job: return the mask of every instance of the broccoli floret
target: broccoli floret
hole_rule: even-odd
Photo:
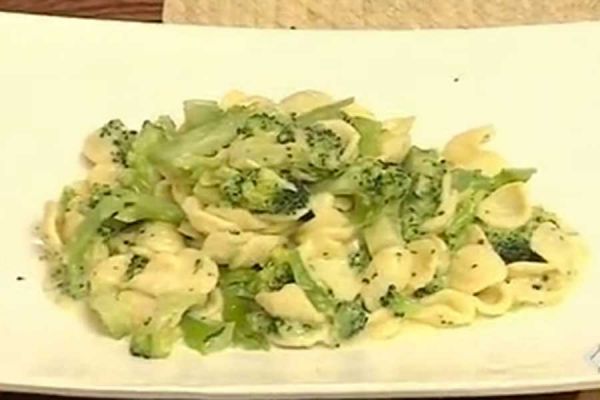
[[[367,312],[361,300],[357,299],[358,300],[341,302],[337,304],[333,320],[334,329],[336,338],[343,340],[348,339],[354,336],[364,328],[368,319]]]
[[[368,266],[372,258],[367,245],[365,241],[361,239],[358,249],[355,251],[350,253],[348,259],[349,266],[356,272],[359,273],[363,272]]]
[[[260,290],[271,291],[275,291],[280,289],[287,284],[294,281],[293,273],[288,262],[280,260],[278,258],[277,251],[275,253],[262,269],[257,273],[257,277]]]
[[[123,184],[135,190],[148,193],[152,191],[157,182],[162,178],[156,166],[151,162],[150,157],[151,153],[169,140],[173,135],[175,131],[175,123],[168,117],[161,117],[155,122],[146,121],[143,126],[136,139],[131,142],[129,151],[126,156],[126,160],[127,168],[121,178]]]
[[[356,164],[348,168],[344,174],[326,186],[326,190],[337,195],[353,195],[354,201],[353,215],[357,223],[369,223],[386,208],[397,212],[400,203],[407,194],[411,184],[411,179],[404,169],[400,164],[390,163],[377,160],[363,159]]]
[[[425,286],[416,290],[413,294],[414,297],[418,299],[431,295],[447,287],[447,278],[444,276],[435,276],[432,281]]]
[[[249,170],[241,171],[228,178],[220,187],[223,196],[231,205],[241,207],[257,213],[282,214],[292,214],[308,205],[309,194],[305,187],[299,183],[294,184],[286,180],[270,169],[262,168]]]
[[[424,150],[414,146],[410,150],[403,164],[412,180],[412,185],[409,192],[402,206],[401,219],[402,234],[404,238],[409,241],[417,239],[425,233],[421,231],[421,227],[424,221],[434,216],[441,200],[441,190],[443,177],[446,172],[445,162],[441,160],[437,151],[433,150]]]
[[[400,294],[393,285],[388,288],[388,290],[385,295],[380,298],[380,302],[381,306],[385,307],[392,311],[396,317],[404,318],[409,313],[414,310],[415,306],[414,301],[407,297]]]
[[[530,220],[524,225],[516,229],[503,229],[490,227],[484,224],[482,227],[488,240],[498,254],[506,263],[510,263],[520,261],[545,261],[542,257],[531,249],[530,242],[533,233],[539,225],[545,222],[551,222],[556,224],[556,219],[554,214],[547,212],[540,208],[536,208]]]
[[[286,124],[282,117],[274,114],[262,113],[251,115],[237,131],[238,135],[244,138],[246,137],[255,136],[267,133],[277,133],[283,130]]]
[[[301,127],[294,125],[289,125],[278,134],[276,139],[286,151],[287,155],[286,162],[280,166],[281,170],[286,170],[297,179],[310,182],[320,181],[336,175],[341,171],[345,164],[340,158],[344,152],[345,148],[341,138],[330,129],[318,124],[313,126]]]
[[[149,258],[141,255],[136,254],[132,256],[132,257],[126,270],[125,275],[126,280],[130,280],[138,274],[142,272],[145,268],[149,261]]]

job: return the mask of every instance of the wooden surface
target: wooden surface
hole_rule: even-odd
[[[0,11],[15,11],[42,14],[97,18],[107,19],[144,21],[157,22],[161,21],[163,4],[163,0],[0,0]]]
[[[162,0],[0,0],[0,11],[14,11],[41,14],[70,16],[139,21],[161,21],[162,9]],[[491,397],[486,400],[600,400],[600,392],[584,392],[580,393],[565,393],[549,395],[519,396]],[[62,397],[37,395],[0,393],[0,400],[60,400]]]

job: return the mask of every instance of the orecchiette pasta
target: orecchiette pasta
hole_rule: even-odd
[[[477,215],[482,221],[493,227],[508,229],[515,229],[525,224],[531,218],[532,212],[532,207],[529,201],[525,185],[521,182],[517,182],[502,186],[482,201],[478,208]]]
[[[479,292],[488,287],[503,281],[507,275],[507,269],[505,263],[493,250],[485,245],[467,245],[458,250],[452,258],[448,275],[449,283],[450,287],[470,294]]]
[[[381,152],[380,159],[387,162],[401,162],[406,156],[410,150],[411,140],[409,132],[414,122],[413,116],[408,118],[399,118],[388,120],[383,123],[383,131],[381,139]]]
[[[401,247],[388,247],[375,254],[365,274],[369,282],[362,288],[361,295],[368,310],[373,311],[381,307],[381,297],[385,295],[389,288],[393,287],[397,290],[402,290],[409,282],[414,261],[414,257],[411,252]]]
[[[256,300],[270,315],[287,320],[298,321],[309,324],[319,324],[326,321],[325,316],[317,311],[302,289],[297,284],[287,284],[280,290],[273,292],[261,292],[256,295]]]
[[[452,289],[444,289],[424,299],[422,302],[423,307],[411,314],[409,318],[422,322],[438,326],[453,325],[463,325],[471,323],[475,319],[477,311],[475,299],[471,295]]]
[[[266,350],[270,345],[299,348],[321,345],[333,347],[362,338],[388,338],[411,329],[467,325],[479,317],[496,317],[524,305],[544,305],[562,298],[588,255],[579,235],[549,211],[533,205],[526,186],[535,169],[508,168],[503,156],[485,148],[495,131],[487,126],[463,132],[450,140],[442,151],[412,145],[413,116],[378,121],[374,113],[348,98],[338,99],[320,91],[306,90],[287,96],[279,102],[233,90],[218,101],[195,99],[185,101],[181,125],[166,115],[143,123],[139,130],[130,129],[118,120],[112,120],[86,138],[82,152],[89,162],[85,179],[66,186],[57,201],[47,203],[37,232],[43,241],[43,258],[51,266],[49,286],[74,299],[85,301],[112,337],[128,337],[131,354],[148,358],[166,357],[179,339],[204,355],[230,346]]]
[[[56,251],[60,250],[63,244],[59,233],[58,220],[58,204],[55,202],[47,202],[45,205],[44,216],[40,228],[42,236],[47,246],[51,248]]]
[[[494,131],[491,125],[479,128],[470,130],[455,136],[447,143],[443,151],[443,156],[454,165],[461,168],[473,170],[481,170],[484,174],[492,176],[499,172],[507,164],[497,153],[490,151],[481,149],[482,145],[488,142],[494,135]]]
[[[279,104],[279,108],[288,113],[292,113],[299,114],[307,112],[319,107],[332,103],[334,101],[332,97],[326,93],[310,90],[295,93],[281,100]]]

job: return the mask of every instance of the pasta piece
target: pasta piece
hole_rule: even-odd
[[[369,338],[382,340],[391,338],[397,335],[401,328],[403,321],[401,318],[397,318],[390,309],[380,308],[370,314],[366,325],[364,329],[364,335]]]
[[[401,291],[408,284],[414,261],[414,257],[409,250],[399,247],[388,247],[375,254],[365,274],[369,282],[362,288],[361,293],[366,308],[370,311],[374,311],[381,307],[380,298],[386,294],[390,287],[394,287],[396,290]]]
[[[164,222],[152,222],[150,223],[145,223],[140,230],[135,240],[134,252],[143,255],[150,257],[155,253],[177,253],[185,248],[183,237],[178,232],[177,227],[172,224]]]
[[[457,167],[472,170],[481,170],[484,175],[493,176],[502,170],[507,165],[503,158],[494,152],[481,149],[481,146],[488,142],[494,135],[494,129],[490,126],[484,126],[461,133],[452,138],[446,145],[442,153],[444,158]]]
[[[187,220],[183,220],[180,224],[177,229],[178,232],[185,236],[189,238],[197,239],[201,239],[203,237],[199,232],[195,230],[191,224]]]
[[[576,236],[572,235],[566,233],[553,223],[549,222],[544,222],[533,232],[530,243],[531,249],[563,272],[572,271],[575,267],[583,262],[585,250]]]
[[[209,293],[216,287],[218,276],[218,268],[214,261],[200,251],[187,248],[177,254],[165,253],[158,253],[153,256],[143,270],[133,277],[127,285],[131,288],[155,296],[182,293],[197,296],[199,300],[203,300],[203,296]]]
[[[90,293],[93,294],[105,290],[112,290],[119,287],[123,282],[131,259],[131,255],[116,255],[103,260],[92,267],[90,274]]]
[[[55,251],[59,251],[63,245],[59,232],[58,221],[58,202],[47,202],[45,205],[44,214],[40,228],[41,235],[46,245]]]
[[[223,109],[226,110],[234,106],[246,106],[257,105],[261,108],[270,108],[274,107],[274,103],[267,98],[260,96],[249,96],[243,92],[238,90],[234,90],[225,94],[218,105]]]
[[[83,151],[84,156],[91,162],[95,164],[109,164],[113,162],[114,156],[118,150],[116,146],[109,140],[100,137],[100,130],[98,130],[89,135],[84,142]]]
[[[281,318],[285,320],[297,321],[309,324],[321,324],[326,320],[324,315],[317,311],[304,292],[297,284],[287,284],[280,290],[273,292],[261,292],[256,295],[255,299],[259,305],[265,309],[272,316]]]
[[[537,305],[554,303],[562,298],[568,279],[566,275],[562,274],[559,266],[543,262],[516,262],[508,265],[509,270],[507,284],[517,304],[530,304]]]
[[[481,314],[488,316],[499,316],[509,311],[513,304],[513,294],[508,285],[504,282],[489,287],[480,292],[475,295],[477,301],[476,303],[477,311]]]
[[[230,260],[229,265],[232,268],[247,267],[251,267],[256,264],[264,264],[268,259],[273,251],[274,250],[284,244],[285,238],[275,235],[270,235],[250,234],[247,241],[239,249],[236,255]]]
[[[255,216],[248,210],[240,208],[232,208],[209,206],[205,208],[206,212],[214,215],[232,223],[234,223],[238,226],[240,230],[247,231],[258,231],[267,228],[268,224],[264,221]]]
[[[507,269],[505,264],[501,258],[490,248],[483,245],[466,245],[458,250],[452,258],[448,276],[448,283],[451,288],[471,294],[479,292],[488,287],[501,282],[507,277]]]
[[[65,212],[63,218],[63,223],[60,232],[62,240],[65,243],[71,239],[75,233],[77,229],[81,223],[85,218],[81,213],[75,210],[70,210]]]
[[[183,207],[183,205],[186,200],[189,196],[189,193],[184,190],[181,186],[176,184],[172,184],[171,187],[171,196],[174,201]],[[195,201],[199,204],[197,200]]]
[[[299,227],[296,236],[297,242],[303,242],[312,237],[326,237],[334,240],[343,241],[349,241],[354,235],[354,229],[345,215],[339,211],[334,206],[334,196],[328,193],[321,193],[311,198],[311,208],[316,217]]]
[[[407,287],[412,291],[425,287],[428,283],[432,281],[437,271],[443,273],[447,269],[448,257],[448,251],[444,242],[435,236],[434,238],[425,238],[410,242],[407,247],[413,255],[413,260],[410,278]]]
[[[113,337],[120,338],[130,333],[135,329],[148,322],[154,314],[157,307],[157,301],[153,298],[145,294],[130,290],[120,291],[122,292],[112,291],[102,292],[91,297],[89,301],[90,306],[98,315],[106,328]]]
[[[239,232],[240,230],[239,226],[235,223],[209,213],[202,209],[197,199],[193,197],[187,197],[181,205],[191,225],[199,232],[206,234],[213,232],[225,231],[232,232]]]
[[[302,91],[290,95],[281,100],[278,107],[283,111],[289,113],[301,114],[322,106],[333,103],[334,99],[329,95],[325,93],[312,90],[308,90]]]
[[[208,235],[204,241],[202,249],[206,254],[220,264],[229,264],[231,268],[244,267],[250,267],[256,264],[263,264],[269,257],[272,251],[284,243],[285,238],[275,235],[264,235],[247,232],[248,233],[235,234],[227,232],[215,232]]]
[[[422,228],[425,232],[435,233],[439,233],[444,230],[453,219],[459,199],[459,195],[458,191],[452,188],[452,176],[448,173],[443,177],[442,184],[441,201],[435,216],[427,220],[423,223]]]
[[[453,326],[470,324],[476,318],[476,302],[474,297],[456,290],[450,289],[444,289],[430,296],[426,297],[421,301],[422,306],[414,312],[408,315],[410,319],[436,326]]]
[[[407,155],[411,145],[410,129],[411,129],[414,122],[414,117],[410,117],[406,118],[399,118],[388,120],[383,122],[383,131],[381,135],[381,155],[377,158],[387,162],[401,162]]]
[[[465,239],[465,244],[477,244],[486,246],[491,247],[491,245],[488,240],[485,233],[481,227],[477,224],[471,224],[467,229]]]
[[[198,320],[207,319],[215,321],[221,321],[223,308],[224,303],[223,296],[220,289],[216,287],[208,296],[206,303],[202,304],[198,304],[191,307],[188,313],[191,317]]]
[[[118,166],[113,163],[98,163],[90,170],[87,176],[87,181],[93,184],[108,185],[112,185],[116,183],[119,176],[120,170]]]
[[[358,117],[370,119],[374,119],[375,115],[370,110],[363,106],[355,102],[354,102],[342,108],[342,110],[347,116],[352,117]]]
[[[320,343],[327,344],[331,342],[331,335],[329,327],[326,324],[308,329],[303,329],[301,333],[297,333],[290,329],[289,331],[282,329],[279,334],[273,334],[268,336],[269,341],[278,346],[290,348],[305,348],[312,347]]]
[[[377,219],[373,224],[364,228],[363,232],[364,238],[370,253],[375,254],[385,248],[393,246],[400,246],[404,243],[397,228],[390,218],[383,216]]]
[[[359,278],[350,267],[346,258],[331,258],[333,259],[319,258],[315,259],[310,263],[315,276],[327,286],[332,291],[335,299],[351,301],[358,295],[361,289],[361,283]]]
[[[515,182],[503,186],[497,189],[481,202],[477,211],[477,216],[487,224],[493,227],[507,229],[515,229],[527,223],[531,217],[533,209],[529,200],[525,184],[521,182]]]

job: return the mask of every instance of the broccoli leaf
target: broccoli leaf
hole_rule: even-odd
[[[234,140],[237,135],[238,128],[242,125],[246,118],[248,113],[246,109],[239,107],[234,107],[226,112],[222,117],[212,120],[174,138],[174,139],[152,152],[150,158],[164,169],[169,170],[183,167],[199,156],[208,156],[214,154]]]
[[[333,325],[336,338],[343,340],[349,339],[354,336],[363,329],[366,324],[368,319],[367,312],[363,305],[361,299],[350,302],[341,302],[337,304],[333,318]]]
[[[280,262],[286,262],[292,270],[295,282],[303,289],[309,299],[316,309],[327,314],[331,313],[335,306],[335,301],[325,288],[324,288],[313,279],[303,263],[299,253],[295,250],[287,250],[279,256],[280,258]]]
[[[233,342],[235,345],[249,350],[268,349],[270,346],[265,334],[267,332],[262,332],[257,329],[257,324],[253,323],[252,316],[262,312],[259,305],[255,302],[247,298],[239,297],[225,288],[223,291],[224,304],[223,309],[223,321],[234,323]]]
[[[154,187],[161,177],[159,172],[150,160],[150,153],[159,146],[166,142],[170,131],[175,128],[169,118],[170,123],[164,120],[153,123],[146,121],[143,126],[136,139],[132,141],[130,149],[126,156],[127,168],[122,179],[123,183],[134,190],[148,193],[153,191]]]
[[[187,346],[198,351],[203,354],[207,354],[225,349],[232,343],[235,323],[226,323],[218,321],[204,320],[198,320],[185,315],[180,324],[183,334],[183,339]]]
[[[381,305],[387,308],[393,312],[395,316],[402,318],[402,317],[406,317],[409,313],[414,311],[416,306],[415,302],[409,298],[400,294],[393,286],[390,286],[388,290],[384,296],[380,300]]]
[[[238,172],[231,176],[220,186],[222,195],[231,205],[245,208],[256,213],[283,214],[288,215],[307,207],[309,195],[305,187],[298,183],[294,184],[284,179],[275,172],[266,168],[261,168]]]
[[[376,157],[381,154],[381,140],[382,126],[381,122],[362,117],[352,117],[351,123],[359,133],[361,137],[359,144],[359,149],[360,155],[367,157]]]
[[[181,133],[185,133],[196,128],[219,119],[223,117],[224,112],[215,101],[199,100],[188,100],[184,102],[184,122],[178,131]]]

